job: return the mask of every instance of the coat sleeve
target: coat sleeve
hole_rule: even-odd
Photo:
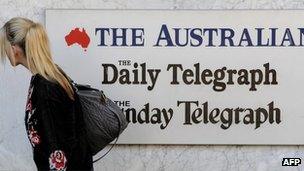
[[[59,91],[57,87],[50,86],[46,85],[42,90],[42,97],[41,102],[39,106],[41,110],[42,134],[44,134],[45,139],[47,148],[46,153],[48,158],[49,166],[50,170],[67,170],[67,165],[69,161],[70,156],[73,150],[73,145],[76,140],[75,123],[75,117],[73,116],[73,112],[69,111],[67,107],[68,104],[61,99],[64,99],[61,91]]]

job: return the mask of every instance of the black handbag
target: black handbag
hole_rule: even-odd
[[[95,155],[110,143],[116,138],[114,143],[106,153],[94,161],[95,162],[99,160],[105,156],[112,149],[116,143],[120,134],[127,128],[128,122],[121,108],[115,103],[110,99],[106,97],[102,90],[100,90],[93,88],[89,85],[79,84],[76,83],[60,69],[63,73],[69,80],[72,85],[75,92],[78,96],[79,101],[81,105],[82,111],[87,133],[88,142],[93,156]]]

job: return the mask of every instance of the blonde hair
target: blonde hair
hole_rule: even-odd
[[[18,45],[23,51],[25,55],[28,65],[28,69],[33,73],[38,73],[48,80],[53,82],[57,81],[66,91],[70,99],[74,100],[74,93],[73,89],[68,80],[61,71],[57,67],[57,65],[53,62],[52,58],[49,44],[49,40],[45,30],[40,23],[36,23],[26,18],[19,17],[15,17],[6,22],[0,31],[0,57],[3,63],[7,55],[6,50],[7,46],[12,45]]]

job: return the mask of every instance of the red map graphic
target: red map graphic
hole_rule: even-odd
[[[65,36],[65,40],[68,46],[70,46],[76,43],[77,44],[81,46],[86,52],[86,49],[88,46],[90,42],[90,38],[86,32],[84,28],[83,28],[81,32],[79,28],[74,28],[76,29],[71,30],[69,34]]]

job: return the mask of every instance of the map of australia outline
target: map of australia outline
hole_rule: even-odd
[[[90,38],[86,32],[87,31],[83,28],[82,27],[82,32],[78,27],[76,28],[72,30],[71,30],[69,34],[65,36],[65,40],[68,46],[70,46],[74,44],[77,44],[81,46],[86,52],[86,49],[88,46],[90,42]]]

